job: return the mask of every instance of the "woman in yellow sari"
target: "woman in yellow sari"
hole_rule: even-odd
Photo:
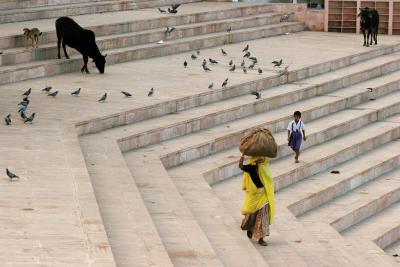
[[[246,193],[242,209],[242,212],[245,217],[242,222],[241,229],[247,231],[248,238],[257,238],[260,245],[267,246],[266,242],[263,238],[269,235],[269,225],[272,224],[274,216],[274,186],[272,177],[269,166],[269,160],[265,157],[251,157],[248,161],[249,165],[243,165],[244,159],[244,155],[241,156],[239,163],[239,168],[244,171],[244,176],[242,188]]]

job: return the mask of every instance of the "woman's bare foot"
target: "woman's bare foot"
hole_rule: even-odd
[[[258,242],[258,244],[260,244],[262,246],[267,246],[268,245],[266,241],[263,240],[263,238],[260,238]]]

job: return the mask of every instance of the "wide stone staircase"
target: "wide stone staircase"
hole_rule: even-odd
[[[396,43],[298,68],[290,68],[288,75],[259,75],[248,81],[187,96],[82,121],[75,125],[84,159],[116,266],[393,266],[397,266],[400,243],[400,77],[400,44]],[[56,36],[49,19],[61,15],[76,15],[101,12],[129,10],[124,12],[77,16],[76,20],[95,31],[101,52],[108,54],[107,65],[170,55],[183,52],[194,53],[198,49],[219,49],[231,44],[241,43],[273,36],[288,35],[305,30],[304,23],[293,18],[291,22],[280,22],[281,15],[293,10],[303,12],[303,7],[281,4],[242,4],[220,3],[216,9],[214,2],[182,1],[181,13],[172,16],[159,14],[155,7],[169,5],[169,1],[103,1],[73,0],[59,2],[32,0],[1,2],[0,22],[14,22],[12,27],[43,25],[43,37],[39,49],[25,49],[21,34],[6,34],[0,38],[1,49],[0,85],[78,71],[82,64],[81,56],[70,50],[71,60],[57,59]],[[267,127],[273,133],[279,146],[278,158],[271,160],[271,169],[275,180],[277,212],[268,247],[261,247],[250,241],[240,229],[242,192],[241,187],[241,172],[237,166],[239,158],[238,143],[245,133],[255,126]],[[295,164],[286,139],[286,127],[294,110],[301,110],[307,127],[308,140],[304,143],[300,164]],[[262,98],[256,101],[250,93],[256,90],[262,93]],[[167,24],[177,29],[168,36],[164,33]]]

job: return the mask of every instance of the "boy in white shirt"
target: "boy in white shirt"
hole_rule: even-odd
[[[299,163],[300,148],[301,146],[302,140],[306,141],[305,126],[301,118],[301,112],[299,111],[295,111],[294,114],[294,120],[290,121],[287,128],[288,132],[288,146],[290,146],[295,153],[295,163]]]

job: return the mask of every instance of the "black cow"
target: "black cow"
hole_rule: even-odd
[[[55,23],[57,36],[58,54],[58,58],[61,59],[60,52],[60,44],[62,43],[64,53],[66,58],[69,59],[66,49],[66,45],[77,50],[82,54],[84,63],[83,67],[81,68],[81,72],[86,71],[86,73],[89,73],[87,66],[89,56],[92,59],[100,73],[104,73],[105,65],[106,61],[105,59],[107,55],[102,55],[99,50],[96,44],[95,39],[95,35],[93,31],[85,29],[78,25],[75,21],[68,17],[59,17]]]
[[[377,45],[377,40],[379,21],[379,14],[377,10],[375,9],[371,9],[367,7],[363,8],[360,8],[360,12],[358,15],[360,18],[360,27],[364,37],[364,43],[363,45],[368,47],[368,46],[373,44],[373,38],[375,42],[375,45]],[[370,43],[369,41],[369,37],[371,36]]]

